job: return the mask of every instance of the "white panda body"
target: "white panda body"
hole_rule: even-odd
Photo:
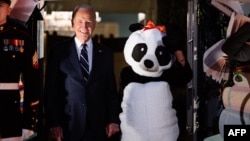
[[[144,84],[136,83],[131,83],[126,86],[124,90],[124,94],[122,104],[121,104],[123,111],[120,115],[121,123],[122,137],[122,141],[176,141],[178,137],[179,132],[176,115],[176,111],[172,107],[172,94],[167,83],[163,81],[157,82],[149,82]]]

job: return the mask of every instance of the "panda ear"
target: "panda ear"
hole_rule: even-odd
[[[132,32],[142,29],[144,26],[143,24],[139,23],[133,23],[135,24],[131,24],[129,27],[129,30]]]

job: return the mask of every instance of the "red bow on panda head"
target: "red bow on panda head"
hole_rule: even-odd
[[[165,26],[161,25],[155,26],[155,25],[150,19],[144,27],[144,30],[156,28],[160,31],[166,33],[166,29]]]

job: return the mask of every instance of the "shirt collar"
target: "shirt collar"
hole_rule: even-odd
[[[76,44],[77,48],[80,49],[82,48],[82,44],[84,44],[80,42],[80,40],[75,37],[74,39]],[[92,39],[89,39],[86,43],[88,47],[88,48],[92,48]]]

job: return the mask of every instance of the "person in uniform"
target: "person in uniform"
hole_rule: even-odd
[[[39,100],[39,78],[38,59],[35,46],[32,45],[32,41],[30,36],[28,30],[25,30],[25,27],[11,19],[9,17],[11,10],[10,6],[11,2],[10,0],[0,0],[0,67],[1,65],[0,74],[0,120],[0,141],[20,141],[26,139],[35,132],[35,125],[37,122],[37,112]],[[21,77],[23,86],[24,84],[23,106],[21,109],[20,105],[21,97],[19,83]]]

